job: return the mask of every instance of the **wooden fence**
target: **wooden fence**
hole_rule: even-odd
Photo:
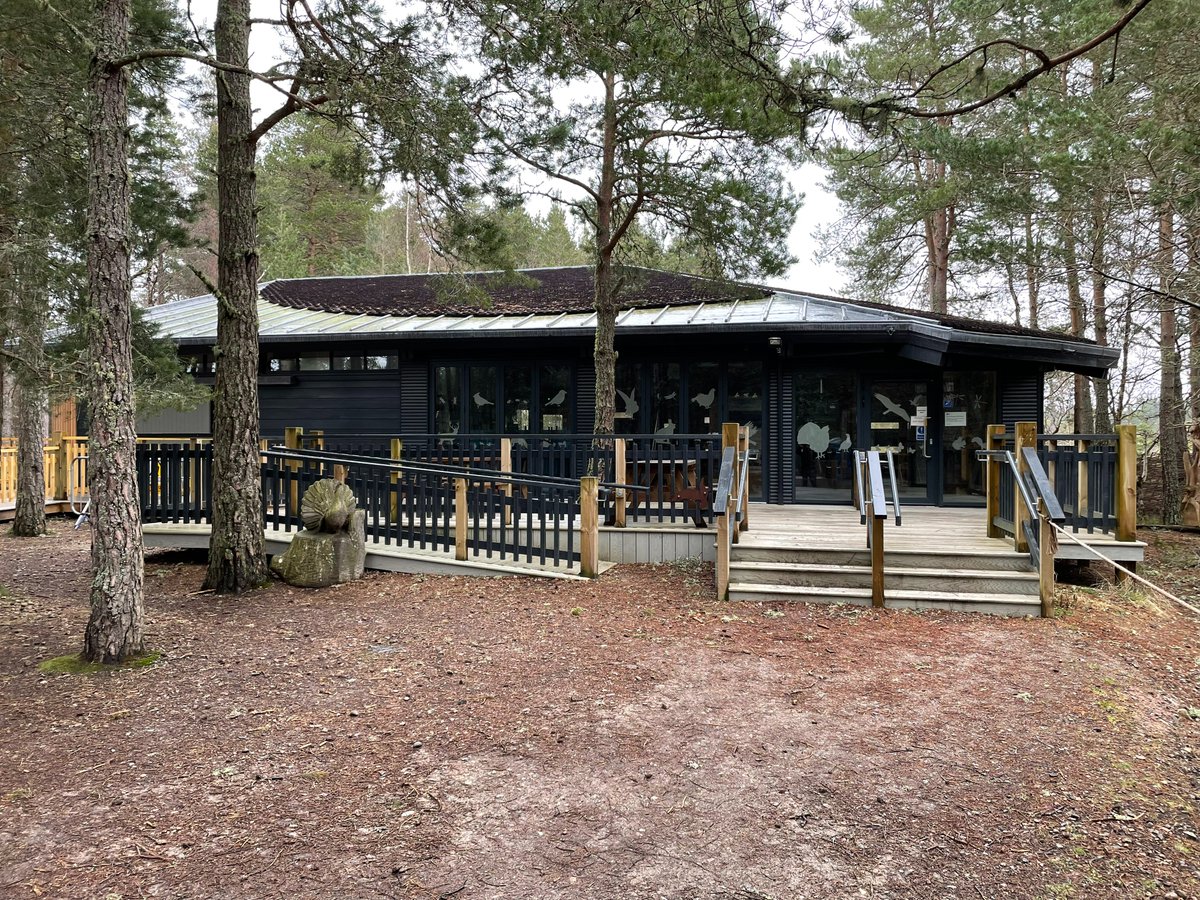
[[[86,461],[75,463],[87,454],[87,437],[55,434],[43,449],[45,480],[45,498],[47,502],[67,502],[70,495],[70,473],[74,467],[76,480],[75,489],[76,497],[86,494]],[[18,452],[15,439],[7,438],[0,445],[0,507],[15,504],[17,491]]]

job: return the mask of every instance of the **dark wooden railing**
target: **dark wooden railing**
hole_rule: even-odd
[[[212,470],[212,443],[199,443],[195,441],[160,441],[140,440],[135,451],[142,522],[196,524],[209,522],[211,514]]]
[[[1034,452],[1055,499],[1063,512],[1063,527],[1079,531],[1111,533],[1119,540],[1135,541],[1136,521],[1136,432],[1134,426],[1119,426],[1114,434],[1038,434],[1034,423],[1017,423],[1013,430],[1006,432],[1002,426],[989,426],[987,448],[980,456],[990,459],[988,478],[988,532],[990,536],[1011,535],[1018,549],[1024,551],[1027,544],[1022,523],[1031,516],[1022,507],[1015,473],[1011,467],[1002,464],[1004,451],[1011,451],[1019,469],[1026,470],[1024,450],[1029,449]]]
[[[721,463],[722,436],[718,434],[688,435],[638,434],[634,435],[552,434],[336,434],[288,428],[283,441],[288,448],[320,450],[434,466],[462,466],[530,476],[578,479],[594,475],[602,481],[627,483],[641,488],[625,497],[625,504],[609,511],[606,523],[620,526],[628,521],[691,522],[697,526],[715,524],[715,487]]]

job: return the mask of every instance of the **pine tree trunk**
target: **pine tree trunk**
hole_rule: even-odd
[[[1105,276],[1107,231],[1106,224],[1106,195],[1104,189],[1098,187],[1093,191],[1092,204],[1092,235],[1091,260],[1092,308],[1095,340],[1099,345],[1107,347],[1109,342],[1107,299],[1107,280]],[[1108,377],[1093,379],[1095,398],[1095,425],[1098,433],[1108,433],[1112,431],[1111,404]]]
[[[1188,414],[1193,426],[1200,424],[1200,305],[1200,233],[1200,223],[1194,216],[1187,224],[1187,276],[1184,289],[1187,297],[1193,303],[1188,308],[1189,349],[1188,354]]]
[[[127,141],[129,78],[126,69],[114,69],[108,62],[124,54],[129,47],[130,0],[97,0],[93,35],[95,49],[90,68],[91,119],[89,137],[88,280],[88,394],[90,418],[89,465],[92,535],[91,613],[85,634],[84,656],[91,661],[116,663],[143,650],[143,549],[135,465],[135,407],[132,372],[130,245],[131,223]]]
[[[594,277],[594,306],[597,316],[594,344],[595,390],[595,415],[594,434],[611,436],[615,428],[615,330],[618,311],[616,281],[613,266],[613,249],[611,245],[613,233],[613,201],[616,179],[615,157],[616,139],[615,74],[611,70],[605,74],[604,132],[601,173],[596,214],[596,261]]]
[[[1086,325],[1079,272],[1078,255],[1078,244],[1074,231],[1074,215],[1068,210],[1063,214],[1062,233],[1065,261],[1065,269],[1070,319],[1070,334],[1077,337],[1084,337]],[[1093,433],[1094,421],[1089,380],[1085,375],[1076,374],[1073,379],[1074,389],[1074,409],[1073,430],[1077,433]]]
[[[27,286],[19,302],[24,308],[18,313],[19,343],[21,363],[18,367],[17,404],[18,469],[16,505],[13,522],[13,535],[25,537],[41,536],[46,533],[44,452],[48,428],[48,403],[45,364],[45,336],[47,312],[46,300]]]
[[[1159,428],[1160,432],[1160,453],[1163,471],[1163,521],[1167,524],[1180,524],[1183,480],[1183,456],[1186,446],[1181,370],[1175,302],[1165,295],[1160,300],[1160,357],[1161,367]],[[1159,249],[1160,289],[1164,295],[1171,292],[1174,281],[1174,212],[1169,205],[1160,212],[1159,233]]]
[[[261,517],[261,466],[259,446],[258,354],[258,271],[254,142],[249,76],[225,71],[217,79],[218,157],[218,330],[216,352],[217,367],[213,403],[213,466],[212,531],[205,588],[225,593],[236,593],[260,587],[268,578],[264,549],[264,524]],[[248,65],[250,0],[220,0],[214,28],[218,60],[242,68]]]

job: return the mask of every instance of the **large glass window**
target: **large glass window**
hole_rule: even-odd
[[[615,372],[615,433],[638,433],[640,426],[640,365],[633,363],[617,362]]]
[[[719,391],[719,365],[715,363],[695,363],[688,366],[688,432],[694,434],[704,434],[719,433],[721,424],[718,420],[720,404]]]
[[[794,403],[796,434],[795,486],[797,499],[813,502],[846,501],[852,486],[853,451],[857,433],[857,394],[855,377],[850,373],[802,372],[794,376]]]
[[[507,366],[504,370],[504,433],[524,433],[531,431],[532,393],[532,368],[520,366]]]
[[[474,433],[495,433],[499,430],[497,426],[497,403],[499,384],[498,374],[496,366],[470,366],[469,370],[468,393],[468,418],[470,431]]]
[[[929,450],[931,442],[928,427],[929,408],[927,383],[921,381],[895,380],[874,382],[871,386],[870,409],[871,445],[873,449],[892,451],[896,469],[895,476],[900,494],[912,498],[925,498],[927,494],[930,459]]]
[[[682,432],[678,425],[680,418],[680,367],[678,363],[656,363],[651,366],[651,403],[650,430],[657,434],[669,435]]]
[[[455,366],[440,366],[435,368],[434,381],[434,429],[437,434],[456,434],[460,431],[461,423],[460,400],[460,369]]]
[[[943,430],[942,434],[943,496],[986,496],[985,464],[977,460],[975,451],[986,447],[986,430],[988,425],[997,421],[995,397],[995,374],[990,372],[945,372],[943,378]]]
[[[539,378],[540,422],[539,427],[542,432],[566,432],[570,424],[572,404],[570,370],[569,366],[558,366],[548,365],[540,367]]]
[[[764,378],[762,362],[734,362],[727,365],[727,410],[729,421],[749,426],[752,460],[748,477],[750,495],[757,497],[762,497],[762,462],[763,388]]]

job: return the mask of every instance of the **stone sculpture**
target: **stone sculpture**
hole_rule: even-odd
[[[362,576],[365,566],[365,512],[357,509],[356,497],[348,486],[333,479],[324,479],[311,485],[302,498],[300,514],[305,528],[296,534],[286,552],[273,558],[271,568],[290,584],[303,587],[324,587],[357,579]]]

